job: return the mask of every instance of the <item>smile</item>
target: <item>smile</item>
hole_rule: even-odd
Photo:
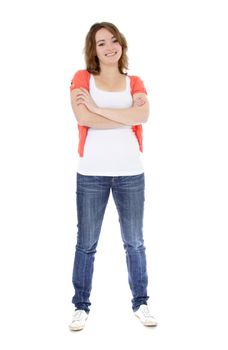
[[[113,52],[115,53],[110,53],[105,55],[105,56],[110,57],[111,57],[117,54],[117,52]]]

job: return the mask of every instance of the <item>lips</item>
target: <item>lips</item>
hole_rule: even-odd
[[[116,55],[117,53],[118,52],[113,52],[111,53],[105,54],[106,57],[111,57]]]

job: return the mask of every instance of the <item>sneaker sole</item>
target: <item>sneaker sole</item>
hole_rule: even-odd
[[[157,321],[152,322],[154,323],[148,322],[149,323],[141,321],[139,316],[137,315],[135,315],[140,321],[144,326],[149,327],[156,327],[158,325]]]
[[[144,323],[142,322],[143,325],[149,327],[156,327],[158,324],[156,322],[152,323],[145,323],[147,322]]]
[[[73,327],[69,325],[69,329],[72,331],[79,331],[84,329],[84,326],[78,327]]]

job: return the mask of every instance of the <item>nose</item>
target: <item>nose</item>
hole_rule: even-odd
[[[115,47],[115,43],[111,42],[110,41],[107,45],[107,48],[111,50]]]

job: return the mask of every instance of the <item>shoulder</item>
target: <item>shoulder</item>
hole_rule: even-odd
[[[142,79],[140,77],[135,75],[131,75],[130,77],[129,75],[131,85],[132,95],[136,93],[143,93],[147,94],[147,92],[144,84]]]
[[[89,89],[89,82],[90,74],[87,70],[83,69],[85,70],[78,70],[74,75],[71,81],[70,90],[72,91],[73,89],[82,87],[84,88]]]

